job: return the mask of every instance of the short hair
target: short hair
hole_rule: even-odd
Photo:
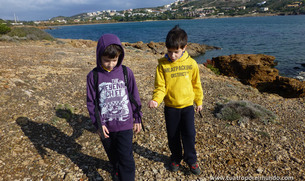
[[[106,56],[110,58],[114,58],[117,57],[123,53],[122,47],[120,45],[114,44],[110,44],[112,45],[107,46],[103,53],[102,52],[102,56]]]
[[[175,49],[184,48],[187,44],[188,39],[187,34],[184,30],[179,27],[179,25],[176,25],[175,27],[168,32],[166,39],[166,46],[168,49],[171,48]]]

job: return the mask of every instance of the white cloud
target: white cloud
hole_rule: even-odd
[[[169,4],[175,0],[155,0],[151,1],[135,0],[113,0],[109,1],[101,0],[0,0],[0,19],[7,19],[14,20],[14,12],[20,20],[46,20],[53,17],[60,16],[72,16],[80,13],[111,9],[112,10],[121,10],[133,8],[137,8],[154,7],[162,5]]]

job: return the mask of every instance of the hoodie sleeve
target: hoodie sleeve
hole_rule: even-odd
[[[165,80],[163,71],[162,67],[159,62],[159,64],[156,69],[155,82],[155,88],[153,92],[153,96],[152,99],[158,103],[158,107],[161,104],[165,96],[166,92],[165,84]]]
[[[200,78],[198,64],[195,62],[193,66],[194,68],[193,76],[192,81],[193,90],[195,94],[195,97],[194,101],[197,106],[198,106],[202,105],[203,97],[203,92],[201,83]]]
[[[94,101],[96,98],[96,92],[94,86],[95,86],[94,84],[93,75],[93,71],[91,71],[87,76],[87,107],[89,114],[90,118],[92,121],[93,125],[97,128],[98,128],[98,125],[95,116],[95,105]]]
[[[141,102],[138,90],[135,79],[134,75],[131,69],[127,67],[128,76],[128,80],[129,84],[128,87],[128,92],[130,92],[132,96],[133,96],[139,107],[138,110],[139,108],[138,112],[136,109],[137,109],[135,105],[131,103],[132,110],[133,112],[133,116],[135,120],[135,123],[141,123],[142,112],[141,111]]]

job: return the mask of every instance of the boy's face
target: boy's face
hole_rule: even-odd
[[[120,56],[118,56],[114,58],[110,58],[107,56],[102,56],[101,58],[101,62],[102,66],[108,70],[113,70],[113,68],[117,65],[119,57]]]
[[[184,48],[174,49],[173,48],[169,48],[167,49],[169,58],[170,58],[172,62],[173,62],[180,58],[184,51],[185,51],[186,47],[186,45]]]

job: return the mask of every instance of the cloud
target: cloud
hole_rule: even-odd
[[[151,1],[135,0],[113,0],[109,1],[99,0],[0,0],[0,18],[13,20],[15,13],[19,20],[24,20],[28,21],[35,20],[46,20],[58,16],[71,16],[82,13],[89,12],[105,10],[124,10],[126,9],[137,8],[154,7],[163,5],[168,4],[175,0],[155,0]]]

